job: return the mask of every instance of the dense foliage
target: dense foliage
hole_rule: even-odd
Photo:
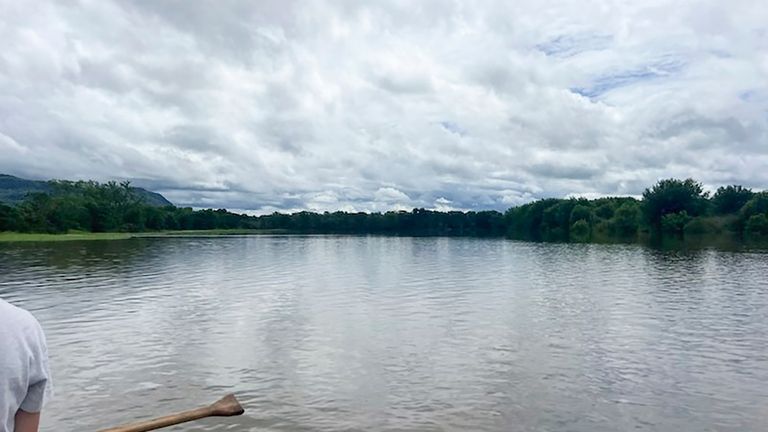
[[[712,197],[704,191],[702,185],[694,180],[665,179],[645,190],[641,200],[630,198],[602,198],[594,200],[578,199],[545,199],[510,209],[505,216],[508,228],[507,235],[513,238],[534,240],[563,241],[633,240],[642,235],[661,237],[669,236],[688,237],[728,234],[750,238],[768,238],[768,192],[756,192],[738,185],[720,187]]]
[[[643,194],[643,212],[645,220],[655,230],[670,230],[682,232],[684,225],[688,222],[688,218],[702,215],[707,211],[708,195],[704,193],[702,185],[692,179],[681,180],[675,179],[666,179],[660,181],[651,188],[645,190]]]
[[[196,210],[171,206],[158,207],[146,204],[128,183],[64,182],[51,182],[52,193],[32,193],[16,207],[0,203],[0,231],[39,232],[55,233],[76,230],[93,232],[175,230],[240,229],[266,229],[308,233],[370,233],[412,235],[460,235],[497,236],[505,234],[504,215],[494,211],[468,212],[440,212],[418,209],[409,212],[365,213],[323,213],[301,212],[289,215],[277,213],[258,217],[232,213],[225,210]]]
[[[740,186],[720,187],[712,197],[704,192],[701,184],[693,180],[666,179],[645,190],[642,200],[629,197],[613,197],[594,199],[544,199],[509,209],[505,214],[496,211],[442,212],[419,209],[384,213],[308,212],[254,216],[232,213],[224,209],[208,210],[151,205],[127,183],[68,182],[64,181],[49,182],[50,192],[31,192],[19,205],[0,204],[0,231],[39,232],[65,232],[75,230],[91,232],[232,229],[284,230],[288,232],[309,233],[486,236],[506,236],[517,239],[555,241],[596,241],[617,239],[634,240],[640,235],[663,236],[693,236],[731,233],[747,237],[768,237],[768,192],[752,192]]]

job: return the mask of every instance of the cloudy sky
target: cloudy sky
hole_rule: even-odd
[[[755,0],[451,1],[214,1],[0,0],[0,171],[33,179],[125,179],[162,193],[179,206],[224,207],[258,213],[280,210],[383,210],[418,207],[442,209],[502,209],[540,197],[634,195],[662,177],[694,177],[710,188],[735,183],[761,189],[768,184],[768,2]]]

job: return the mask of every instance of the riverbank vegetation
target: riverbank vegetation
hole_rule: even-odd
[[[125,240],[135,238],[193,237],[206,237],[256,235],[290,234],[290,232],[283,230],[225,229],[213,229],[209,230],[185,230],[163,231],[125,232],[85,232],[74,230],[63,233],[26,233],[8,231],[0,232],[0,243],[15,242],[46,242],[79,241],[118,240]]]
[[[109,183],[53,181],[49,193],[33,192],[17,205],[0,204],[0,231],[50,234],[77,231],[95,233],[152,233],[164,235],[170,232],[222,230],[226,232],[363,234],[475,236],[505,236],[516,239],[543,241],[633,241],[645,237],[673,237],[732,236],[743,240],[768,238],[768,192],[758,192],[736,185],[720,187],[713,195],[704,192],[701,184],[693,180],[666,179],[645,190],[641,199],[629,197],[610,197],[595,199],[544,199],[509,209],[504,213],[495,211],[441,212],[422,209],[382,213],[308,212],[254,216],[233,213],[223,209],[195,210],[188,208],[147,204],[128,183]]]
[[[0,243],[9,242],[48,242],[71,241],[118,240],[128,239],[132,237],[132,233],[104,233],[82,232],[73,231],[65,233],[30,233],[8,232],[0,232]]]
[[[756,192],[738,185],[720,187],[713,195],[704,192],[701,184],[693,180],[666,179],[645,190],[641,199],[608,197],[593,200],[579,199],[556,199],[542,200],[511,209],[505,215],[509,224],[508,235],[515,238],[537,240],[574,241],[633,240],[639,237],[674,237],[731,236],[744,239],[762,239],[768,237],[768,192]]]

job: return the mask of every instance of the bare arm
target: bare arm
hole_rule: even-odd
[[[29,336],[30,341],[31,355],[27,372],[27,389],[25,397],[21,402],[14,419],[15,423],[14,432],[38,432],[41,417],[40,413],[51,392],[50,377],[46,342],[42,329],[37,321],[31,317],[34,328],[34,334]]]
[[[39,429],[40,413],[30,413],[22,410],[18,410],[15,416],[15,425],[14,432],[38,432]]]

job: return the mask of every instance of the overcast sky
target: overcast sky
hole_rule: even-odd
[[[761,189],[768,183],[768,2],[755,0],[455,1],[214,1],[0,0],[0,172],[36,179],[125,179],[161,193],[178,205],[227,208],[262,213],[277,210],[383,210],[419,207],[442,209],[503,209],[541,197],[635,195],[662,177],[694,177],[710,188],[735,183]]]

